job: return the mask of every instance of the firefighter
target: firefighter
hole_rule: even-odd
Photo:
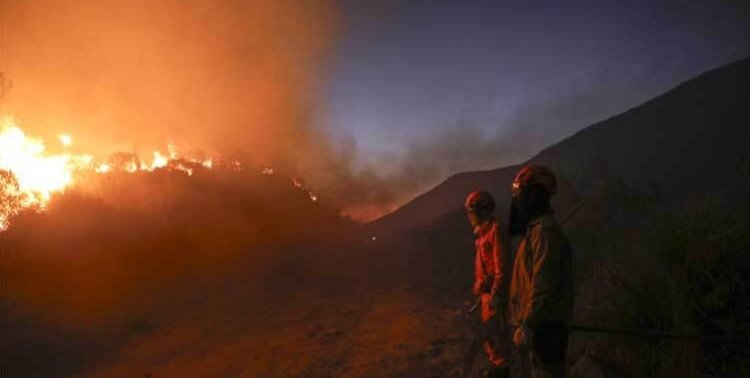
[[[510,323],[516,327],[512,340],[521,350],[523,371],[530,372],[532,377],[563,377],[565,373],[564,364],[568,341],[568,330],[572,319],[573,301],[572,252],[569,242],[555,218],[549,200],[556,190],[556,177],[548,167],[531,165],[525,167],[517,174],[512,187],[510,234],[522,236],[515,259],[511,282],[509,313]]]
[[[509,377],[511,340],[506,328],[505,314],[507,309],[508,290],[506,268],[506,256],[501,244],[501,230],[499,222],[494,214],[495,203],[491,194],[484,191],[474,191],[466,198],[465,207],[469,220],[474,230],[475,238],[475,279],[473,287],[473,292],[480,300],[483,335],[483,346],[493,367],[486,374],[490,377]]]

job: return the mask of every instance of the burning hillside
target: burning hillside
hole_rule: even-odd
[[[287,176],[272,167],[251,167],[214,157],[209,160],[183,155],[175,148],[153,154],[155,159],[143,162],[133,153],[116,153],[101,161],[75,150],[75,134],[64,144],[56,138],[48,145],[23,133],[17,126],[9,126],[3,135],[14,135],[20,146],[11,144],[22,156],[3,160],[26,163],[7,166],[5,200],[16,199],[19,206],[7,210],[7,228],[0,233],[3,305],[6,326],[2,336],[5,372],[10,376],[41,377],[72,376],[286,376],[366,376],[385,371],[395,374],[409,370],[427,342],[443,344],[449,324],[432,317],[431,302],[403,286],[407,273],[398,248],[386,253],[361,244],[357,225],[343,217],[324,199],[318,200],[301,179]],[[434,372],[451,366],[461,347],[456,343],[450,345],[451,352],[436,357]],[[24,168],[46,166],[55,174],[33,176]],[[363,348],[351,353],[359,345],[380,345],[378,354]],[[19,178],[31,177],[46,185],[32,186]],[[47,183],[45,177],[65,180]]]
[[[181,154],[174,143],[167,143],[166,151],[154,151],[150,160],[142,159],[135,153],[117,152],[102,160],[98,160],[90,153],[74,152],[74,138],[68,134],[58,134],[59,152],[49,152],[45,141],[29,136],[9,116],[0,120],[0,168],[2,174],[2,206],[0,210],[0,227],[6,228],[10,217],[24,210],[43,210],[49,206],[53,196],[64,192],[84,183],[90,183],[97,180],[97,176],[105,176],[120,173],[146,173],[160,170],[178,172],[192,177],[196,171],[220,169],[239,172],[246,169],[239,161],[228,161],[216,156],[211,158],[187,156]],[[306,187],[299,178],[290,178],[290,184],[306,193],[310,200],[317,201],[317,196]],[[269,167],[255,169],[263,175],[273,175],[276,171]]]
[[[3,293],[9,332],[3,334],[11,362],[6,367],[11,375],[22,372],[27,376],[61,376],[80,369],[73,361],[94,361],[103,351],[142,332],[140,324],[169,322],[170,317],[191,313],[209,298],[221,297],[226,290],[250,299],[276,291],[267,285],[280,285],[268,279],[294,259],[299,263],[313,257],[314,246],[340,232],[346,233],[354,226],[313,194],[301,179],[289,177],[269,167],[252,168],[214,156],[211,160],[181,155],[174,147],[153,154],[154,159],[145,161],[130,153],[115,153],[103,161],[75,151],[75,135],[69,145],[48,145],[29,136],[7,120],[2,139],[4,229],[1,233]],[[40,358],[48,360],[44,367],[34,363]],[[295,269],[314,266],[305,262]],[[85,334],[90,341],[80,341]]]

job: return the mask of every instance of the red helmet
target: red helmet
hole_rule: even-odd
[[[513,195],[515,196],[521,191],[533,185],[538,185],[545,189],[550,196],[556,192],[557,181],[554,172],[545,166],[537,165],[528,165],[523,167],[516,176],[513,183]]]
[[[489,192],[485,191],[475,190],[469,194],[465,202],[465,207],[467,211],[471,211],[478,214],[486,213],[490,213],[494,211],[495,207],[495,202],[493,196]]]

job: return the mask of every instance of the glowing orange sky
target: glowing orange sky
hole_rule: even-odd
[[[149,151],[171,140],[196,149],[210,149],[251,155],[256,161],[281,164],[305,155],[318,144],[311,131],[315,98],[313,91],[320,76],[320,68],[336,38],[337,18],[334,6],[328,1],[265,0],[252,2],[201,0],[188,2],[179,0],[153,1],[5,0],[5,69],[13,85],[0,110],[13,115],[21,126],[30,133],[51,140],[60,132],[75,134],[77,147],[99,154],[108,154],[117,150]]]

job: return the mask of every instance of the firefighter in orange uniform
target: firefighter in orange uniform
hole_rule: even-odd
[[[506,257],[501,242],[501,230],[499,222],[494,214],[495,206],[494,200],[491,194],[485,191],[474,191],[466,199],[465,207],[471,224],[474,228],[476,252],[475,257],[475,279],[473,287],[473,293],[478,296],[481,302],[481,317],[486,338],[484,348],[492,365],[492,369],[488,373],[488,377],[510,377],[510,363],[511,343],[510,336],[506,330],[506,322],[505,315],[507,308],[508,290],[507,275],[504,271],[512,259]]]

